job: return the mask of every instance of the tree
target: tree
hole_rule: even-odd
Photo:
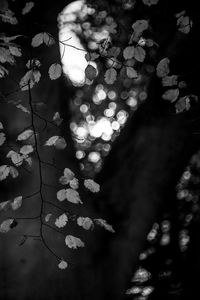
[[[53,280],[58,283],[52,285],[48,297],[70,297],[74,299],[107,299],[122,299],[131,277],[138,264],[138,258],[145,245],[146,237],[154,222],[158,220],[164,211],[169,213],[173,212],[176,205],[176,185],[191,157],[199,147],[199,135],[195,134],[199,129],[199,103],[198,70],[194,66],[198,66],[199,58],[198,33],[199,29],[197,3],[176,0],[174,4],[168,1],[142,1],[101,1],[97,3],[88,3],[96,8],[96,14],[88,18],[97,28],[105,25],[94,21],[98,13],[107,12],[110,21],[106,24],[112,46],[108,40],[102,42],[96,51],[89,51],[89,67],[86,68],[86,75],[89,80],[100,83],[104,77],[107,85],[117,83],[119,88],[129,90],[138,81],[134,79],[138,73],[147,78],[145,88],[148,84],[147,99],[138,109],[122,131],[105,161],[103,169],[97,179],[101,186],[101,191],[94,201],[93,213],[106,219],[115,228],[116,234],[96,230],[83,237],[89,246],[80,256],[82,263],[70,274],[58,275],[62,277],[57,281],[58,271],[51,278],[47,266],[53,267],[50,258],[45,259],[45,269],[49,276],[49,281]],[[31,99],[37,99],[42,95],[52,95],[48,102],[50,112],[36,118],[35,126],[40,127],[43,121],[51,119],[53,112],[57,112],[57,105],[64,114],[62,117],[69,126],[69,109],[65,109],[66,103],[61,99],[66,88],[62,78],[51,82],[44,76],[35,89],[30,90],[30,84],[27,92],[31,107]],[[56,16],[65,3],[46,2],[40,3],[36,1],[30,24],[41,25],[33,20],[44,20],[48,38],[56,37]],[[74,150],[69,128],[64,130],[61,125],[60,132],[67,142],[69,151],[56,157],[56,169],[46,171],[45,179],[49,185],[54,185],[58,177],[60,165],[65,164],[73,170],[81,182],[77,162],[74,157]],[[181,299],[188,299],[192,290],[198,289],[195,276],[199,271],[199,266],[193,266],[194,277],[187,284]],[[33,287],[30,276],[26,281],[28,292],[36,290],[41,284],[45,290],[39,292],[38,299],[46,297],[47,280]],[[22,25],[21,31],[23,36],[34,37],[38,32],[38,27]],[[3,98],[8,97],[7,93],[15,89],[15,83],[3,79]],[[58,44],[48,49],[48,59],[50,64],[52,57],[59,61]],[[54,152],[45,152],[42,147],[36,160],[41,162],[40,155],[49,161],[53,160]],[[59,294],[53,294],[54,287],[58,287],[59,282],[73,288]],[[22,186],[29,190],[23,174],[22,181],[16,182],[15,192],[22,191]],[[195,221],[192,225],[194,229],[190,250],[193,256],[194,243],[197,233]],[[13,134],[12,122],[8,120],[7,128],[9,137]],[[30,60],[30,43],[22,42]],[[94,59],[100,70],[98,75],[90,63]],[[26,298],[24,287],[18,289],[18,296]],[[33,265],[33,269],[38,267],[43,257],[38,253],[37,263]],[[12,261],[12,248],[9,254],[3,250],[6,259]],[[182,282],[188,282],[187,268],[182,277]],[[53,193],[47,191],[47,186],[44,191],[45,195],[51,199]],[[9,107],[1,117],[7,117],[11,112]],[[37,171],[35,177],[31,176],[31,187],[34,179],[38,185]],[[17,7],[17,14],[24,8],[24,3]],[[44,54],[43,50],[38,50],[37,58]],[[24,129],[30,123],[28,118],[23,125]],[[81,199],[89,197],[81,192]],[[46,136],[41,136],[42,143],[46,140]],[[19,71],[18,79],[22,78],[23,74]],[[197,252],[193,261],[199,260]],[[4,194],[11,183],[4,187]],[[37,62],[34,62],[34,70],[37,70]],[[5,0],[1,10],[7,5]],[[31,211],[36,209],[34,202]],[[47,5],[49,14],[45,14]],[[87,44],[84,35],[82,39]],[[152,66],[156,70],[152,73]],[[180,233],[176,229],[174,234]],[[6,296],[13,298],[12,294]],[[148,74],[145,70],[151,70]],[[24,216],[23,210],[20,216]],[[22,273],[22,281],[25,280]],[[15,274],[10,276],[16,278]]]

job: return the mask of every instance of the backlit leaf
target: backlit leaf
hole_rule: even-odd
[[[13,202],[11,204],[12,209],[15,210],[19,209],[21,207],[22,203],[22,196],[17,196],[19,197],[14,198]]]
[[[89,230],[94,228],[94,224],[92,220],[88,217],[78,217],[77,220],[77,224],[86,230]]]
[[[10,218],[5,220],[0,224],[0,233],[6,233],[12,228],[11,226],[14,221],[15,220]]]
[[[167,100],[171,102],[177,101],[175,100],[178,98],[179,94],[179,89],[170,89],[166,91],[162,96],[162,98],[165,100]]]
[[[116,81],[117,77],[117,72],[114,68],[110,68],[105,72],[104,76],[105,82],[108,84],[112,84]]]
[[[66,261],[62,260],[61,260],[58,265],[59,269],[63,270],[67,268],[68,267],[68,263]]]
[[[30,12],[31,10],[34,6],[34,2],[30,1],[32,2],[28,2],[24,5],[26,6],[22,9],[22,15],[24,15]]]
[[[33,152],[33,146],[31,145],[25,145],[21,147],[20,152],[21,154],[26,155],[27,155]]]
[[[5,179],[6,179],[9,174],[9,166],[7,165],[3,165],[1,166],[0,167],[0,181],[4,180]]]
[[[70,188],[65,190],[66,199],[70,202],[75,204],[79,204],[80,202],[82,205],[82,201],[81,201],[79,193],[75,190]]]
[[[146,55],[146,51],[140,46],[136,46],[138,47],[135,47],[135,50],[134,57],[137,61],[142,62],[144,61]]]
[[[48,71],[50,79],[52,80],[56,80],[57,79],[61,76],[62,72],[62,68],[60,64],[56,63],[55,63],[50,66]]]
[[[1,132],[0,133],[0,146],[3,145],[6,140],[6,138],[5,133]]]
[[[157,75],[157,76],[161,78],[166,76],[166,74],[167,76],[170,70],[169,69],[169,62],[170,64],[169,58],[165,57],[167,58],[163,58],[158,64],[156,69]]]
[[[66,214],[64,213],[58,217],[55,222],[55,225],[59,228],[64,228],[62,227],[66,226],[67,222],[68,222],[68,218]]]
[[[108,231],[113,232],[111,233],[115,233],[115,231],[111,225],[107,223],[107,221],[103,219],[94,219],[95,223],[100,226],[107,230]]]
[[[69,248],[74,249],[78,249],[79,247],[83,247],[85,246],[83,241],[80,241],[82,240],[78,238],[71,235],[67,235],[65,238],[65,243]]]
[[[18,134],[17,140],[19,141],[23,141],[29,139],[32,135],[33,137],[34,132],[33,134],[33,130],[29,129],[26,130],[19,135]]]
[[[133,46],[129,46],[127,47],[123,50],[123,54],[124,58],[128,60],[129,59],[133,58],[134,57],[135,47]]]
[[[100,185],[93,180],[91,179],[87,179],[85,180],[84,181],[84,186],[92,192],[95,193],[100,191]]]

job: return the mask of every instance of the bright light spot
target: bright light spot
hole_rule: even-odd
[[[163,234],[161,239],[160,244],[164,246],[168,245],[170,241],[170,235],[166,233],[164,234]]]
[[[138,96],[141,101],[145,101],[147,98],[147,93],[145,91],[141,91]]]
[[[114,102],[110,102],[108,106],[109,108],[115,110],[117,108],[117,104]]]
[[[81,159],[85,157],[85,152],[84,151],[78,150],[77,152],[76,150],[76,155],[77,159]]]
[[[78,16],[83,17],[83,14],[87,14],[88,12],[83,0],[75,1],[67,6],[63,11],[60,16],[61,23],[66,22],[65,26],[62,26],[59,33],[59,40],[67,45],[60,43],[60,50],[63,66],[63,72],[67,75],[74,85],[83,85],[85,81],[85,69],[87,65],[87,60],[86,62],[85,56],[86,52],[78,37],[76,33],[77,28],[73,22],[75,22]],[[83,50],[77,50],[81,48]],[[96,66],[96,64],[93,65]]]
[[[120,99],[124,99],[123,100],[128,98],[129,95],[127,91],[122,91],[120,97],[122,98]]]
[[[108,98],[111,100],[115,100],[117,95],[115,91],[112,90],[108,92]]]
[[[137,106],[137,99],[132,97],[129,97],[126,102],[129,106],[133,107]]]
[[[100,158],[100,153],[98,152],[90,152],[88,156],[88,160],[94,163],[96,163],[100,160],[101,156]]]
[[[191,176],[191,175],[190,171],[186,171],[183,173],[183,177],[185,180],[189,180]]]
[[[102,138],[104,141],[108,141],[112,138],[111,137],[109,134],[105,133],[102,134]]]
[[[104,144],[103,146],[103,150],[106,152],[110,151],[111,147],[111,145],[109,144]]]
[[[79,137],[77,138],[83,139],[81,138],[86,138],[88,134],[88,132],[86,128],[82,127],[78,127],[76,130],[76,135]]]
[[[104,115],[107,117],[112,117],[115,113],[116,112],[112,109],[105,109],[104,111]]]
[[[89,131],[90,135],[96,138],[101,137],[101,135],[104,140],[108,140],[110,139],[113,133],[113,130],[110,122],[107,118],[103,117],[96,122],[97,123],[89,124]],[[103,137],[104,134],[104,139]],[[109,139],[108,138],[109,136]]]
[[[88,106],[85,104],[84,104],[80,106],[80,111],[83,113],[87,113],[88,109]]]
[[[148,296],[153,292],[154,288],[151,286],[146,286],[148,287],[144,287],[142,292],[142,296],[146,296],[144,297]]]
[[[139,45],[141,46],[145,46],[146,42],[146,40],[145,39],[141,37],[138,42]]]
[[[139,282],[141,283],[146,281],[150,279],[151,277],[150,271],[149,273],[146,269],[140,267],[135,273],[134,276],[131,281],[134,282]]]
[[[88,115],[86,118],[87,123],[91,123],[94,124],[94,119],[95,119],[93,115]]]
[[[121,125],[125,124],[126,120],[127,120],[128,114],[126,111],[122,110],[118,112],[117,115],[117,120]]]
[[[105,100],[107,96],[104,90],[102,89],[103,90],[99,90],[96,95],[98,95],[96,96],[100,99],[98,100]]]
[[[115,130],[119,130],[120,126],[120,125],[117,121],[113,121],[112,124],[112,129]]]

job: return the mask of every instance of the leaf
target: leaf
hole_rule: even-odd
[[[33,152],[33,146],[31,145],[25,145],[21,147],[20,152],[21,154],[26,155],[27,155]]]
[[[12,209],[15,210],[19,209],[21,207],[22,203],[22,196],[17,196],[19,197],[14,198],[13,202],[11,204]]]
[[[135,49],[134,57],[137,61],[142,62],[144,61],[146,55],[146,51],[140,46],[137,46]]]
[[[18,22],[16,18],[15,16],[14,18],[14,14],[10,9],[6,9],[2,15],[1,13],[1,18],[3,22],[8,23],[12,24],[10,25],[14,25],[18,24]]]
[[[70,187],[73,189],[78,189],[79,185],[78,179],[76,178],[75,178],[69,182]]]
[[[3,130],[3,125],[1,121],[0,124],[0,130]]]
[[[33,7],[34,7],[34,3],[32,2],[28,2],[24,5],[26,6],[22,9],[22,15],[24,15],[30,12]]]
[[[165,88],[165,86],[170,86],[177,85],[177,81],[178,77],[177,75],[172,75],[170,76],[166,76],[162,78],[162,84]]]
[[[27,156],[23,157],[23,159],[27,162],[29,166],[32,166],[32,161],[31,157],[25,157]]]
[[[54,136],[50,137],[45,143],[45,146],[54,146],[56,142],[59,138],[59,136]]]
[[[118,47],[113,47],[109,49],[107,55],[108,57],[112,57],[117,58],[121,51],[122,50]]]
[[[178,98],[179,94],[179,89],[170,89],[166,91],[162,96],[162,98],[165,100],[167,100],[171,102],[177,101],[175,100]]]
[[[64,149],[67,145],[65,139],[63,137],[57,136],[53,136],[51,137],[45,142],[45,146],[55,146],[55,148],[60,150]]]
[[[31,45],[33,46],[31,47],[36,47],[40,46],[43,42],[43,32],[41,33],[39,33],[35,35],[32,39]]]
[[[87,62],[91,61],[95,61],[98,57],[99,58],[100,55],[94,52],[88,52],[85,56],[85,58]]]
[[[107,230],[108,231],[113,232],[111,233],[115,233],[115,231],[111,225],[106,222],[106,220],[102,219],[94,219],[95,223],[100,226]]]
[[[19,173],[17,169],[15,167],[11,166],[9,168],[9,172],[12,177],[14,178],[18,177]]]
[[[10,208],[11,200],[7,200],[9,201],[0,202],[0,211],[4,210],[5,211]]]
[[[65,168],[64,171],[64,175],[69,181],[73,180],[75,176],[74,172],[69,169],[70,168]]]
[[[8,43],[14,40],[19,37],[22,37],[22,35],[17,35],[13,36],[9,36],[11,37],[5,36],[0,36],[0,40],[3,40],[5,42],[3,43]]]
[[[45,44],[48,46],[50,46],[56,43],[55,42],[55,41],[53,37],[47,32],[42,32],[37,34],[32,38],[31,46],[32,45],[33,47],[37,47],[44,43]]]
[[[57,194],[57,199],[62,202],[63,201],[66,199],[66,190],[64,189],[62,189],[58,191]]]
[[[89,230],[94,228],[94,224],[92,220],[88,217],[78,217],[77,220],[77,224],[82,227],[86,230]]]
[[[90,79],[88,80],[92,80],[97,76],[97,72],[96,68],[89,64],[88,65],[85,70],[85,74],[86,78]]]
[[[149,25],[147,20],[138,20],[132,24],[133,33],[131,37],[130,42],[135,41],[135,42],[139,40],[139,38],[142,34],[144,31],[148,29]]]
[[[157,76],[161,78],[166,76],[166,74],[167,76],[170,70],[169,69],[169,65],[170,61],[169,58],[165,57],[167,58],[163,58],[158,64],[156,69],[157,75]]]
[[[52,217],[52,213],[48,213],[45,217],[45,221],[48,222],[49,222],[50,218]]]
[[[9,72],[6,68],[1,65],[0,66],[0,78],[2,78],[9,74]]]
[[[186,34],[188,34],[189,33],[191,28],[193,24],[189,17],[188,16],[184,16],[185,12],[186,11],[184,11],[180,13],[178,18],[177,21],[178,30],[183,33]]]
[[[11,162],[12,161],[14,165],[18,166],[22,165],[23,161],[23,157],[18,153],[12,150],[11,151],[10,150],[6,156],[7,158],[11,158]]]
[[[106,83],[108,84],[112,84],[116,81],[117,75],[117,71],[113,68],[109,68],[105,73],[104,78]]]
[[[0,133],[0,146],[3,145],[6,140],[6,138],[5,133],[1,132]]]
[[[0,62],[3,63],[8,63],[12,65],[15,63],[15,59],[11,53],[10,53],[9,49],[3,48],[5,47],[0,47]]]
[[[100,191],[100,185],[93,180],[91,179],[88,179],[84,180],[84,186],[91,191],[91,192],[96,193]]]
[[[142,0],[144,4],[148,6],[155,5],[157,4],[159,0]]]
[[[79,193],[75,190],[70,188],[65,190],[66,199],[70,202],[75,204],[79,204],[80,202],[82,205],[82,202],[80,198]]]
[[[47,32],[44,32],[43,35],[43,39],[44,43],[48,46],[50,46],[56,43],[55,42],[54,38],[51,36],[52,35]]]
[[[17,57],[21,57],[22,55],[20,47],[13,46],[9,46],[9,50],[12,55]]]
[[[64,228],[62,227],[66,226],[67,222],[68,222],[68,218],[66,214],[64,213],[58,217],[55,222],[55,225],[59,228]]]
[[[80,241],[82,240],[78,238],[71,235],[67,235],[65,238],[65,243],[68,247],[72,249],[76,249],[80,247],[84,247],[85,246],[83,241]]]
[[[15,220],[10,218],[5,220],[0,224],[0,233],[6,233],[12,228],[11,225],[12,225],[14,221]]]
[[[17,140],[19,141],[23,141],[28,139],[32,136],[34,135],[33,130],[29,129],[26,130],[19,135],[18,134]]]
[[[17,108],[26,113],[30,114],[30,111],[25,107],[21,104],[17,104],[19,105],[16,105],[16,109]]]
[[[67,268],[68,267],[68,263],[66,261],[62,260],[61,260],[58,265],[59,269],[63,270]]]
[[[29,89],[29,85],[32,89],[34,85],[40,81],[41,75],[40,71],[38,70],[32,69],[28,71],[27,71],[25,75],[21,78],[20,83],[20,87],[22,91],[25,91]]]
[[[48,73],[51,80],[55,80],[59,78],[61,76],[62,72],[62,68],[60,64],[56,63],[52,64],[49,68]]]
[[[26,66],[27,68],[32,69],[38,67],[42,66],[41,65],[41,62],[37,59],[31,59],[27,61]]]
[[[123,54],[124,58],[128,60],[129,59],[133,58],[134,56],[135,47],[133,46],[129,46],[127,47],[123,50]]]
[[[67,144],[64,138],[63,137],[59,137],[59,138],[55,143],[55,148],[59,150],[62,150],[66,148]]]
[[[176,111],[176,113],[180,113],[184,111],[188,111],[190,108],[191,107],[190,102],[190,98],[188,96],[184,96],[184,97],[179,98],[175,105]]]
[[[137,78],[138,76],[137,72],[134,68],[130,67],[126,67],[127,78],[128,77],[132,79],[133,78]]]
[[[63,119],[63,118],[60,117],[60,113],[59,112],[55,112],[54,117],[53,115],[53,120],[56,125],[58,126],[62,123]]]
[[[0,166],[0,181],[1,181],[7,178],[9,174],[9,166],[7,165],[4,165]]]

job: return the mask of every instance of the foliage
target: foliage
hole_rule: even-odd
[[[59,44],[64,46],[64,53],[69,46],[78,51],[84,51],[87,64],[85,71],[85,81],[83,86],[78,87],[71,108],[78,111],[77,123],[72,123],[71,128],[79,145],[79,153],[82,160],[88,148],[95,153],[104,149],[104,154],[109,151],[111,142],[119,133],[126,121],[128,114],[132,114],[148,97],[147,88],[152,77],[156,79],[162,96],[160,100],[167,103],[167,108],[173,113],[180,114],[190,110],[199,98],[188,87],[187,76],[179,73],[168,50],[161,52],[162,35],[166,34],[167,29],[163,26],[158,34],[157,24],[153,18],[159,14],[161,0],[114,1],[109,9],[108,1],[95,2],[89,1],[84,5],[89,14],[79,14],[73,23],[79,24],[77,33],[85,48],[81,49],[69,44],[67,40],[62,41],[41,27],[41,31],[29,37],[29,45],[33,53],[42,53],[42,49],[49,49]],[[21,129],[17,136],[11,138],[6,133],[6,122],[0,121],[0,144],[2,151],[3,163],[0,167],[0,181],[18,178],[22,168],[30,170],[37,164],[39,178],[39,191],[29,195],[13,195],[11,200],[4,199],[0,204],[0,211],[4,212],[20,210],[23,205],[24,200],[38,193],[41,204],[40,214],[32,218],[7,216],[0,224],[0,233],[6,233],[17,226],[21,219],[31,220],[35,219],[40,222],[40,235],[26,235],[22,241],[23,245],[28,238],[37,237],[42,241],[44,245],[58,260],[58,267],[65,270],[68,266],[67,259],[58,255],[48,245],[42,232],[42,228],[46,226],[52,230],[63,235],[66,246],[71,249],[83,248],[86,244],[80,238],[63,232],[70,222],[74,223],[86,231],[94,229],[96,225],[114,234],[114,228],[103,219],[74,213],[63,206],[66,202],[73,207],[84,205],[84,201],[81,196],[80,189],[97,194],[100,190],[99,185],[92,179],[80,178],[74,169],[66,165],[61,169],[53,163],[48,161],[44,161],[40,151],[45,148],[48,154],[52,151],[63,152],[68,148],[69,142],[65,138],[61,129],[65,120],[62,111],[54,111],[49,120],[40,114],[33,100],[33,92],[44,77],[53,82],[62,78],[62,67],[60,61],[53,61],[45,68],[40,55],[29,55],[28,60],[25,55],[21,43],[24,37],[21,32],[10,37],[3,33],[0,36],[0,75],[2,79],[11,76],[11,67],[16,67],[26,59],[24,67],[25,73],[18,80],[19,89],[23,92],[28,94],[26,105],[12,101],[8,103],[13,105],[24,113],[29,119],[29,126]],[[172,15],[172,23],[168,26],[174,36],[183,39],[193,30],[194,23],[187,11],[181,10]],[[42,172],[46,165],[51,165],[59,174],[57,181],[60,185],[55,194],[55,202],[51,202],[46,199],[42,189],[45,184]],[[160,233],[160,244],[168,243],[169,224],[164,220],[161,225],[155,224],[148,237],[148,242],[155,241]],[[6,0],[0,7],[2,21],[14,26],[20,22],[10,8]],[[111,135],[106,134],[101,130],[94,132],[95,120],[101,120],[99,104],[102,104],[104,112],[104,121],[110,121]],[[46,130],[45,139],[40,139],[41,134],[35,121],[36,117],[45,122],[45,129],[51,126],[55,127],[56,133]],[[146,289],[128,290],[126,294],[139,294],[144,297],[152,292],[151,286]],[[20,18],[31,13],[34,8],[34,2],[27,2],[21,13]],[[59,215],[55,215],[51,212],[44,213],[45,204],[61,210]],[[90,128],[82,136],[78,137],[78,129]],[[11,139],[17,140],[17,147],[12,147]],[[140,257],[148,257],[148,253],[143,252]],[[148,281],[151,277],[143,270]],[[121,102],[115,103],[116,98],[121,98]],[[7,97],[3,94],[3,100],[8,102]],[[135,273],[135,283],[139,275]]]

